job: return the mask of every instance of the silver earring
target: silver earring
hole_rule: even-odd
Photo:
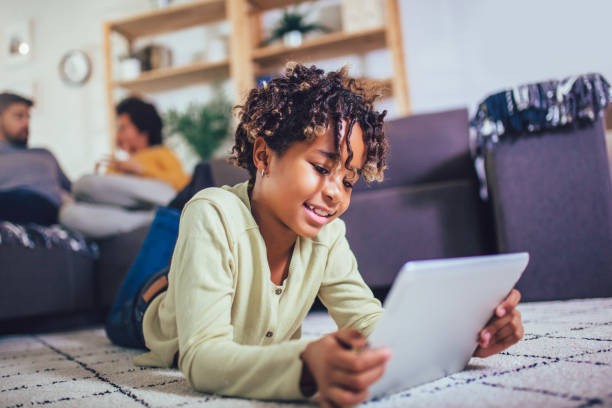
[[[261,177],[264,177],[264,170],[262,167],[261,172]]]

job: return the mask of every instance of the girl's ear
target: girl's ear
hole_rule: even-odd
[[[269,152],[267,144],[262,136],[256,138],[253,145],[253,161],[256,168],[258,172],[264,171],[267,169],[269,160]]]

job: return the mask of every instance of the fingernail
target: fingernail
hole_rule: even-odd
[[[498,316],[501,317],[505,315],[506,313],[506,312],[505,308],[501,307],[499,308],[498,309]]]

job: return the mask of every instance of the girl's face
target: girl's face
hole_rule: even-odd
[[[344,138],[347,132],[346,124],[343,120],[341,130],[342,138],[339,152],[334,148],[333,129],[311,141],[296,142],[290,146],[281,157],[272,151],[264,177],[258,172],[256,182],[260,184],[263,199],[267,208],[272,214],[272,218],[298,235],[306,237],[314,237],[323,226],[341,215],[349,206],[352,187],[358,179],[366,158],[365,148],[362,131],[358,124],[354,125],[349,139],[353,155],[349,170],[344,166],[348,155]]]

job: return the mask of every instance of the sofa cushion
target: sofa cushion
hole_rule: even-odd
[[[135,230],[98,241],[98,245],[100,252],[100,256],[95,266],[96,298],[98,306],[105,307],[110,307],[114,301],[117,293],[126,275],[137,256],[144,241],[149,231],[150,225],[146,225]]]
[[[218,158],[210,161],[210,164],[214,185],[220,187],[224,185],[229,185],[231,186],[249,179],[249,173],[244,169],[240,167],[237,167],[230,163],[228,163],[226,158]]]
[[[33,248],[1,244],[0,249],[0,259],[2,283],[0,287],[0,320],[40,315],[50,315],[56,313],[88,310],[95,307],[95,299],[94,258],[88,254],[76,252],[69,248],[61,247],[46,248],[41,246]]]
[[[2,281],[0,288],[0,319],[4,320],[39,315],[48,315],[72,311],[90,310],[95,306],[94,285],[94,263],[99,254],[96,244],[86,242],[80,234],[69,231],[58,225],[44,226],[33,224],[20,225],[5,221],[0,223],[0,274]]]
[[[487,210],[478,197],[476,180],[458,180],[441,183],[433,183],[417,186],[370,191],[354,195],[348,210],[342,217],[347,225],[347,238],[356,256],[361,274],[370,286],[381,287],[390,285],[402,265],[410,260],[477,255],[494,252],[493,236]]]
[[[466,109],[413,115],[390,121],[385,124],[385,132],[390,145],[388,157],[388,168],[385,173],[385,181],[381,183],[372,183],[368,186],[362,179],[355,186],[354,191],[361,191],[404,186],[406,185],[462,179],[470,179],[476,177],[469,151],[468,132],[468,113]]]
[[[203,189],[214,185],[212,174],[211,166],[209,162],[200,162],[194,169],[190,182],[169,202],[168,207],[181,211],[187,202],[198,192]]]

